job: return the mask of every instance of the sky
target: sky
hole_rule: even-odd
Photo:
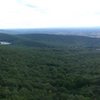
[[[77,27],[99,27],[100,25],[100,0],[0,0],[0,29],[11,28],[60,28],[58,27],[62,28]]]

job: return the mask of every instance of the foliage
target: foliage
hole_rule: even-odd
[[[22,46],[11,45],[7,46],[0,46],[0,100],[99,100],[100,98],[100,60],[100,52],[94,47],[90,48],[81,46],[83,47],[76,48],[73,46],[70,48],[69,46],[65,48],[66,47],[55,46],[47,47],[49,46],[32,47]]]
[[[100,53],[95,51],[94,53],[89,51],[90,50],[81,50],[77,52],[77,50],[75,50],[71,51],[70,49],[64,50],[52,48],[43,48],[45,49],[37,48],[16,47],[12,46],[1,46],[0,49],[0,99],[5,100],[90,100],[94,99],[99,100],[100,96],[99,97],[100,91],[100,83],[99,85],[100,79],[99,80],[100,74],[100,60],[99,62],[100,57]]]

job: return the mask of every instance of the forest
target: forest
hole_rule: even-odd
[[[10,45],[0,45],[0,100],[100,100],[100,50],[99,52],[100,46],[100,39],[86,37],[80,36],[75,36],[47,35],[38,35],[27,34],[25,35],[13,35],[1,34],[0,37],[0,41],[5,41],[13,43]]]

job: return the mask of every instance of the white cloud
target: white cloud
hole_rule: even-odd
[[[100,5],[99,7],[100,1],[98,0],[1,0],[0,3],[0,27],[3,28],[22,28],[26,27],[29,28],[47,27],[87,27],[96,26],[100,26]]]

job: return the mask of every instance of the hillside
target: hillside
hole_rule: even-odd
[[[10,33],[10,29],[8,33],[10,34],[2,33],[0,33],[0,41],[12,42],[10,43],[13,45],[33,47],[57,47],[68,48],[66,47],[70,48],[69,47],[77,48],[81,47],[80,48],[88,47],[86,48],[99,48],[100,46],[100,39],[98,38],[93,38],[92,36],[90,37],[85,36],[73,35],[56,35],[52,34],[50,36],[50,33],[48,34],[45,33],[45,34],[40,33],[42,34],[37,33],[39,34],[32,33],[34,34],[27,34],[26,35],[25,30],[24,31],[25,34],[21,34],[13,35],[15,34],[11,35]],[[56,31],[58,32],[59,30],[65,32],[67,31],[70,34],[71,29],[70,31],[69,29],[69,31],[65,29],[66,30],[60,30],[62,29],[56,30],[57,29],[53,30],[45,30],[45,29],[41,31],[49,33],[48,32],[48,31],[51,32],[56,32]],[[80,30],[77,30],[73,29],[72,32],[73,34],[73,31],[75,35],[76,32],[78,35],[79,31]],[[99,32],[97,31],[99,30],[89,30],[89,32],[93,33],[95,31]],[[86,33],[88,34],[88,31],[84,30],[81,32]],[[2,29],[2,32],[6,32],[8,30],[4,31]],[[40,30],[33,30],[37,32]],[[14,31],[13,29],[12,33]],[[26,33],[28,31],[27,29]],[[16,31],[18,31],[17,29]],[[30,31],[32,31],[31,29]]]
[[[18,37],[29,40],[41,43],[48,45],[57,47],[61,47],[65,48],[70,47],[77,48],[82,47],[93,48],[100,47],[100,39],[98,38],[93,38],[84,36],[70,35],[55,35],[41,34],[24,34],[22,35],[17,35]]]
[[[98,38],[93,38],[84,36],[70,35],[57,35],[41,34],[26,34],[12,35],[8,34],[0,33],[0,41],[10,42],[12,44],[10,45],[21,46],[36,47],[49,47],[53,48],[51,47],[66,48],[100,48],[100,39]]]
[[[12,44],[7,46],[3,45],[0,45],[0,100],[100,100],[100,46],[100,40],[96,38],[85,37],[81,36],[55,35],[38,34],[38,35],[34,34],[20,35],[13,35],[1,34],[1,38],[0,36],[1,41],[6,41],[14,43]]]
[[[28,39],[21,38],[14,35],[7,34],[3,33],[0,33],[0,41],[7,42],[11,43],[11,45],[18,46],[22,46],[35,47],[47,47],[47,45],[45,45],[45,44],[34,41],[32,41]]]
[[[100,99],[100,83],[99,85],[100,79],[100,60],[100,52],[87,50],[87,49],[76,50],[70,49],[71,50],[66,49],[62,50],[57,48],[53,49],[51,48],[47,48],[43,49],[37,48],[17,47],[13,46],[0,46],[0,99],[3,100],[95,100],[93,99],[98,100]]]

